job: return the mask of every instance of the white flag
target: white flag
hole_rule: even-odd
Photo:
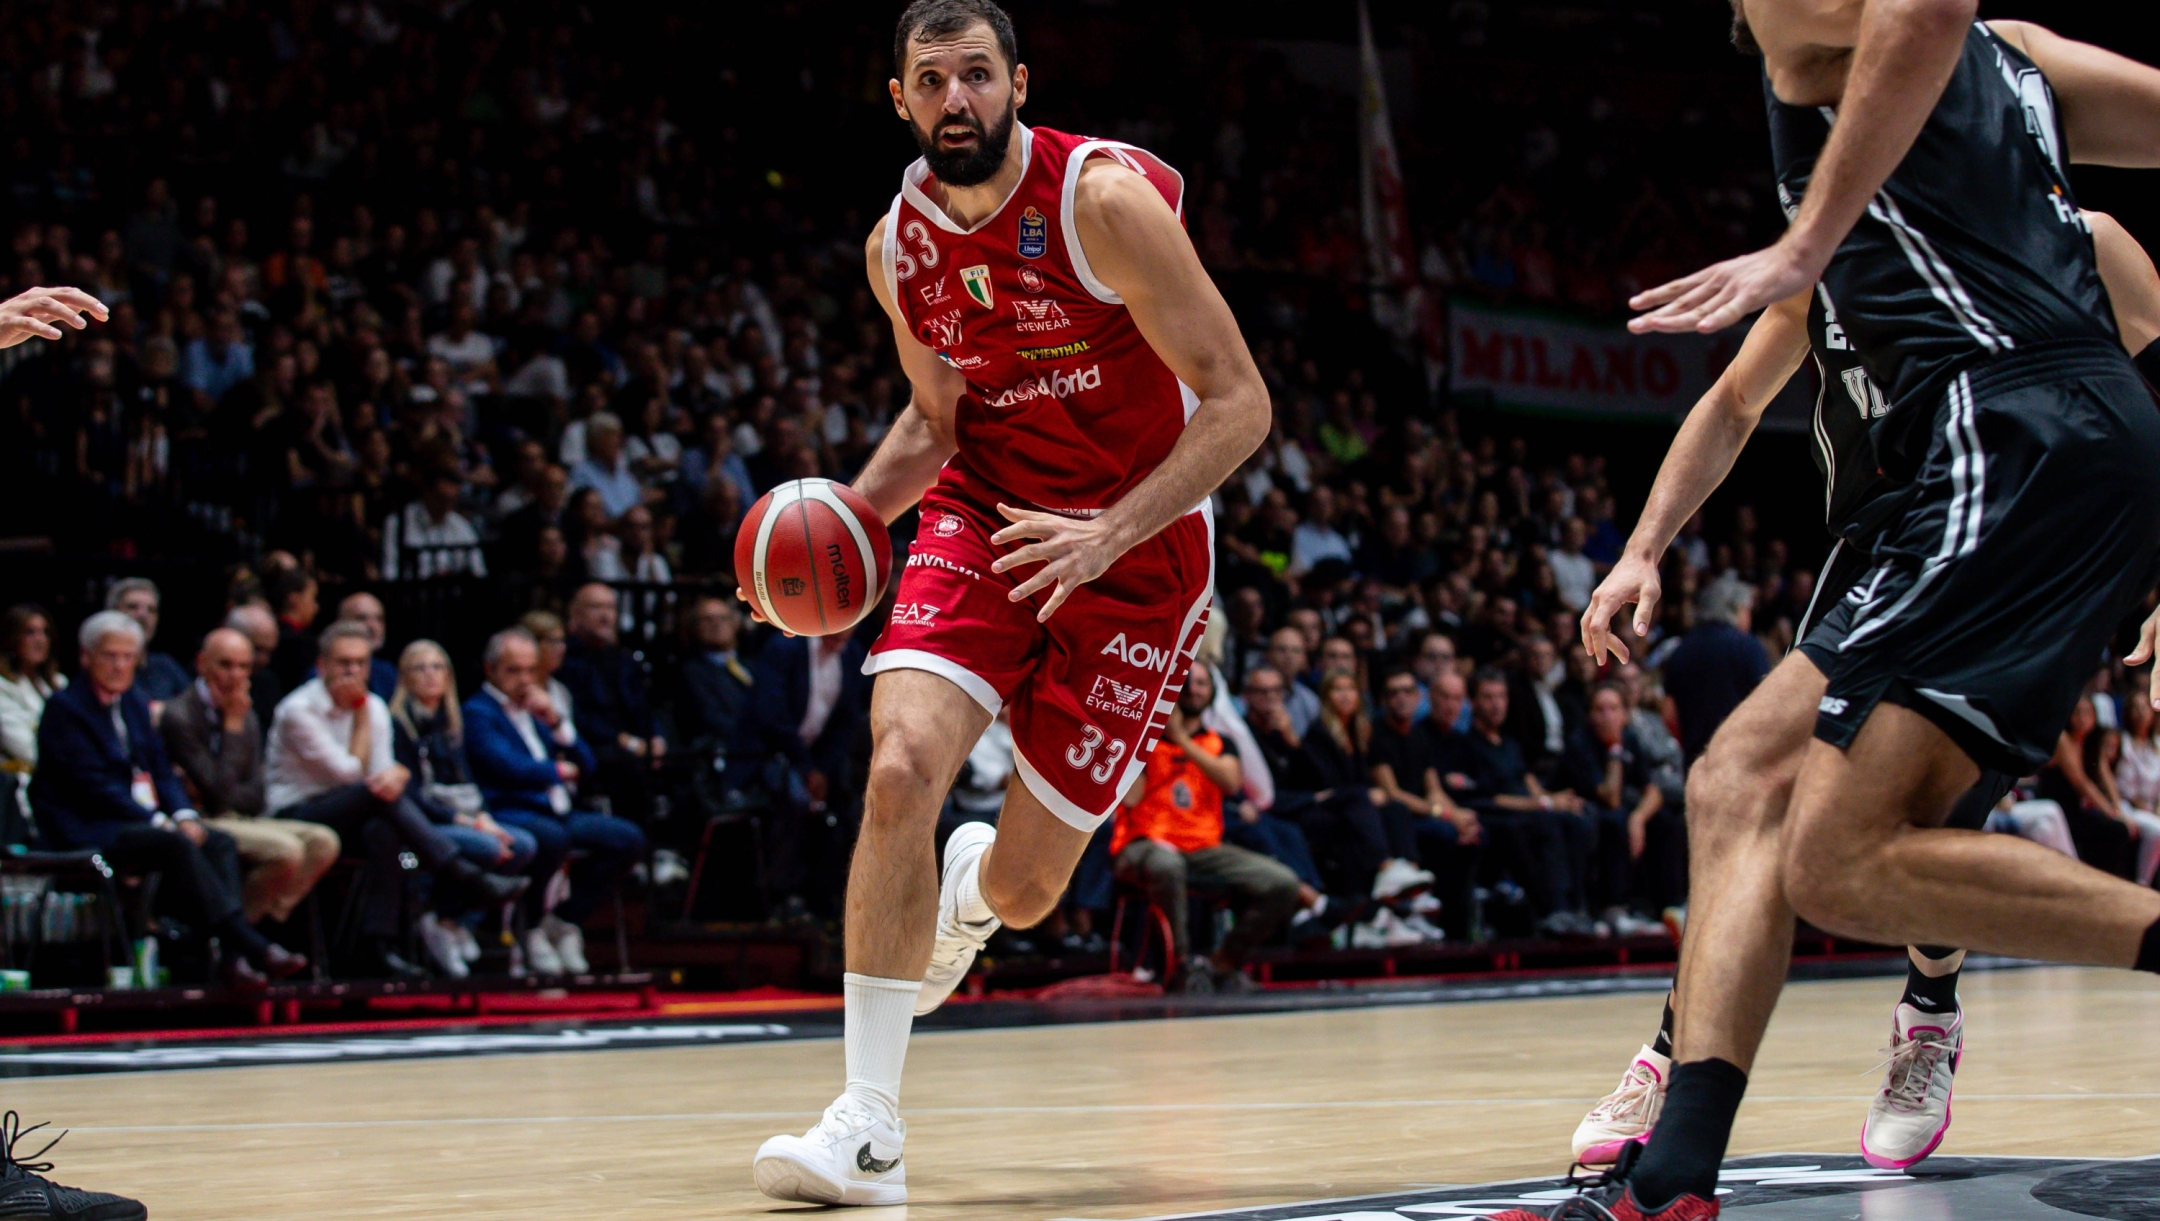
[[[1361,79],[1360,102],[1361,218],[1371,280],[1377,286],[1400,286],[1411,282],[1413,264],[1404,185],[1391,128],[1378,53],[1373,39],[1366,2],[1359,0]]]

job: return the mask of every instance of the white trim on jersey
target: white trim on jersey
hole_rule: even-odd
[[[950,218],[940,206],[930,199],[919,185],[931,175],[926,160],[919,158],[904,170],[901,197],[947,232],[963,236],[980,231],[998,217],[1018,192],[1031,166],[1033,137],[1031,128],[1020,123],[1017,133],[1021,143],[1021,172],[1011,191],[993,210],[971,227],[962,227]]]
[[[1820,602],[1824,586],[1828,581],[1845,544],[1846,540],[1840,536],[1835,542],[1818,574],[1810,600],[1798,622],[1798,630],[1788,652],[1797,650],[1806,637],[1817,625],[1814,617],[1816,608]]]
[[[1098,152],[1108,150],[1111,156],[1122,164],[1145,176],[1147,171],[1122,153],[1126,150],[1146,152],[1130,144],[1113,140],[1093,139],[1076,146],[1069,155],[1062,186],[1059,223],[1069,257],[1077,277],[1089,293],[1106,304],[1123,305],[1123,298],[1096,277],[1082,247],[1073,214],[1079,173],[1087,158]],[[1178,184],[1173,212],[1182,219],[1184,179],[1176,170],[1150,152]],[[1188,407],[1187,420],[1192,415]]]
[[[900,297],[897,269],[897,244],[901,220],[904,192],[895,196],[888,214],[882,243],[881,260],[884,278],[890,300],[905,322],[907,316],[905,306]]]
[[[862,665],[862,674],[873,676],[886,671],[909,669],[924,671],[945,678],[971,697],[994,718],[1003,706],[1002,699],[988,681],[953,660],[925,650],[909,649],[890,649],[870,654]]]
[[[1868,214],[1889,227],[1914,269],[1928,285],[1933,296],[1950,311],[1959,323],[1990,355],[2014,347],[2014,340],[1980,312],[1947,263],[1940,257],[1924,234],[1907,221],[1893,199],[1886,191],[1878,193],[1867,209]]]
[[[1942,573],[1951,561],[1975,550],[1984,510],[1985,456],[1978,436],[1968,374],[1959,374],[1947,391],[1951,416],[1945,436],[1952,452],[1951,473],[1953,496],[1947,512],[1944,539],[1937,553],[1924,563],[1912,585],[1879,616],[1855,626],[1838,648],[1842,653],[1903,613]]]

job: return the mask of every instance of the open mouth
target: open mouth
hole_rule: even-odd
[[[980,140],[979,134],[972,129],[961,127],[951,127],[940,130],[936,139],[940,145],[951,148],[960,148],[972,145]]]

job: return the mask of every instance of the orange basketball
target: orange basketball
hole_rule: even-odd
[[[892,568],[890,535],[880,517],[866,499],[844,484],[821,478],[805,478],[778,485],[755,502],[741,524],[734,549],[737,579],[761,615],[772,625],[802,636],[821,636],[844,632],[858,624],[881,597]]]

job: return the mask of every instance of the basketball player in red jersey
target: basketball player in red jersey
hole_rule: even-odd
[[[1201,636],[1213,581],[1209,495],[1263,440],[1270,426],[1269,398],[1229,309],[1205,273],[1182,227],[1180,176],[1145,150],[1018,124],[1028,85],[1008,16],[990,0],[916,0],[898,23],[891,98],[923,151],[866,247],[870,284],[890,317],[913,398],[854,485],[889,522],[921,502],[920,530],[900,575],[896,608],[866,667],[875,674],[870,775],[846,901],[846,1090],[807,1135],[768,1139],[754,1160],[758,1186],[774,1198],[831,1204],[893,1205],[907,1198],[897,1094],[912,1019],[944,1002],[1000,923],[1026,928],[1049,914],[1086,844],[1155,749]],[[969,750],[1001,707],[1011,718],[1017,771],[996,827],[967,823],[949,837],[940,877],[932,847],[938,811]]]

